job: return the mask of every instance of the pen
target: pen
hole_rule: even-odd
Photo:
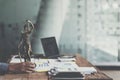
[[[22,60],[20,52],[18,52],[20,58],[20,62],[22,62]]]

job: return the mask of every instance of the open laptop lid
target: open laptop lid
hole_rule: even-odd
[[[48,37],[46,38],[41,38],[41,42],[43,47],[44,53],[45,51],[45,56],[48,58],[57,58],[60,54],[59,55],[59,51],[55,37]]]

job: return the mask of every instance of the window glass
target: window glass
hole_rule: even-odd
[[[118,0],[69,0],[70,2],[68,10],[68,14],[70,15],[65,15],[69,17],[69,18],[65,20],[63,26],[60,39],[60,51],[63,53],[73,54],[78,53],[80,54],[91,62],[95,64],[96,64],[99,62],[119,62],[120,60],[120,1]],[[77,9],[76,7],[77,5]],[[72,48],[71,46],[72,44]]]

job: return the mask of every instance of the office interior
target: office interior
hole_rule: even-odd
[[[90,62],[94,65],[101,69],[106,74],[113,78],[114,80],[118,80],[120,79],[119,74],[120,74],[119,70],[120,64],[119,66],[120,56],[120,1],[118,0],[0,0],[0,61],[2,62],[6,62],[11,55],[19,54],[17,52],[17,47],[19,43],[21,32],[23,29],[24,24],[26,20],[30,20],[34,23],[35,27],[35,28],[31,37],[31,39],[30,37],[33,53],[34,54],[44,54],[44,51],[41,45],[41,41],[40,40],[41,38],[55,36],[59,50],[60,53],[65,54],[79,54]]]

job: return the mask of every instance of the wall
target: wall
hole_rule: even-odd
[[[16,54],[17,52],[17,45],[18,45],[21,32],[23,30],[23,26],[26,19],[28,19],[32,20],[33,24],[34,23],[36,22],[36,18],[39,10],[40,2],[42,0],[0,0],[0,59],[4,60],[3,61],[11,54]]]

